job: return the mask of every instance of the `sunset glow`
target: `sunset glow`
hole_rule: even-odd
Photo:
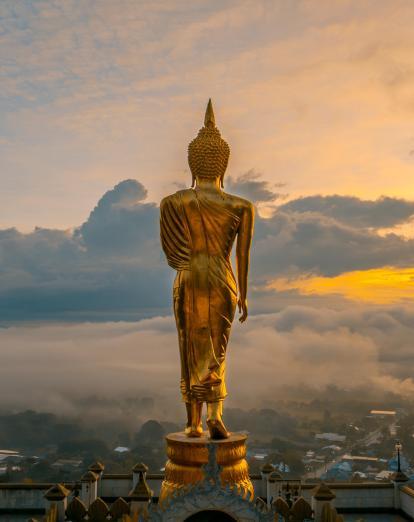
[[[278,291],[284,291],[295,290],[304,295],[318,294],[320,295],[339,294],[349,299],[380,304],[394,303],[403,300],[414,300],[414,268],[403,268],[383,267],[383,268],[348,272],[334,277],[302,277],[297,279],[277,278],[271,283],[270,287]]]

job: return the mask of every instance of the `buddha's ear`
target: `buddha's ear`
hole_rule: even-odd
[[[224,174],[220,176],[220,184],[221,188],[225,189],[224,188]]]
[[[192,181],[191,188],[194,188],[196,183],[196,179],[194,175],[192,173]]]

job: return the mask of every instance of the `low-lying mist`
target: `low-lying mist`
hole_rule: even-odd
[[[278,409],[292,401],[327,400],[345,393],[347,398],[380,403],[398,395],[410,397],[414,388],[411,373],[413,358],[411,343],[414,333],[410,310],[396,307],[349,307],[338,310],[305,306],[288,306],[282,311],[271,314],[251,316],[244,326],[235,322],[228,350],[228,391],[227,408],[269,408]],[[0,408],[4,411],[19,411],[31,409],[75,417],[80,415],[85,423],[99,419],[117,419],[132,423],[150,418],[176,422],[184,417],[179,392],[179,363],[175,326],[172,317],[158,317],[131,323],[89,323],[69,325],[43,325],[10,327],[0,330],[2,357],[0,369]]]

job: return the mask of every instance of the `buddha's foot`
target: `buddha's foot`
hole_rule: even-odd
[[[197,426],[195,426],[187,427],[184,431],[184,432],[186,436],[191,438],[196,437],[202,437],[204,432],[203,433],[203,429],[201,425]]]
[[[184,434],[188,437],[200,437],[204,434],[203,430],[201,418],[203,402],[194,400],[186,403],[187,419],[186,426],[184,430]]]
[[[222,421],[217,419],[209,419],[211,420],[207,420],[207,425],[209,430],[210,438],[214,440],[227,439],[230,435]]]

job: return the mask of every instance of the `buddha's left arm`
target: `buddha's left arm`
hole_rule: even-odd
[[[243,323],[246,319],[248,314],[247,299],[247,288],[249,264],[250,249],[253,231],[254,219],[254,209],[252,204],[248,203],[243,209],[241,220],[239,227],[237,239],[236,254],[239,299],[238,304],[241,315],[239,319]]]

